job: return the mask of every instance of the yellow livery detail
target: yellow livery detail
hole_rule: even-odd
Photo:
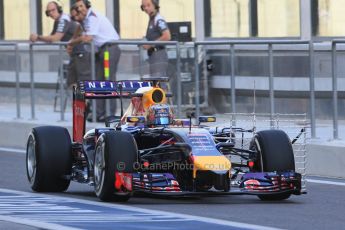
[[[231,167],[231,162],[224,156],[194,156],[194,160],[193,177],[194,179],[196,176],[196,171],[230,171]]]

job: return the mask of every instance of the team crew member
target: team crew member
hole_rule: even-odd
[[[116,79],[117,64],[118,64],[121,52],[118,46],[113,44],[106,44],[109,42],[115,41],[120,39],[119,35],[109,20],[104,16],[96,12],[92,9],[89,1],[85,0],[77,0],[75,4],[77,11],[80,13],[84,30],[83,35],[77,38],[73,39],[70,43],[73,47],[76,44],[83,42],[93,42],[95,46],[97,51],[96,56],[96,80],[108,80],[115,81]],[[105,115],[105,100],[97,100],[97,109],[96,113],[97,117],[97,121],[101,122],[104,121]],[[109,52],[109,79],[105,79],[104,62],[105,52]],[[111,114],[115,114],[116,105],[115,100],[111,100],[110,110]]]
[[[40,41],[47,42],[68,41],[72,38],[74,30],[75,29],[70,26],[70,17],[67,15],[63,13],[63,9],[62,8],[57,2],[53,1],[52,1],[47,4],[46,10],[45,12],[46,16],[51,18],[55,21],[53,29],[50,35],[45,36],[36,34],[31,34],[29,39],[33,42]]]
[[[69,46],[66,48],[71,57],[70,62],[68,69],[68,75],[67,82],[68,86],[76,85],[78,81],[91,80],[91,59],[90,52],[87,51],[87,44],[81,43],[74,46],[75,47]],[[70,11],[71,20],[75,22],[76,26],[75,27],[75,32],[73,37],[78,37],[83,30],[80,23],[82,22],[80,14],[77,10],[75,6],[73,6]]]
[[[141,8],[149,17],[149,21],[147,30],[146,35],[146,39],[149,41],[167,41],[171,40],[171,36],[170,31],[164,18],[160,15],[159,10],[160,6],[158,0],[142,0]],[[151,76],[156,77],[167,77],[168,60],[167,53],[164,46],[154,45],[156,46],[148,45],[144,45],[143,48],[147,50],[149,58],[150,72]]]

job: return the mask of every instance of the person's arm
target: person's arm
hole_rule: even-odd
[[[72,39],[74,39],[80,36],[81,36],[81,35],[83,31],[82,27],[78,22],[76,29],[73,34]]]
[[[158,41],[170,41],[171,39],[171,34],[169,29],[167,29],[163,31],[161,36],[156,40]]]
[[[81,43],[88,43],[92,41],[93,40],[93,36],[89,35],[81,35],[77,37],[72,39],[72,40],[69,41],[69,45],[74,46]]]
[[[30,39],[33,42],[39,41],[51,43],[54,42],[62,41],[61,40],[67,31],[68,27],[68,21],[62,17],[61,16],[59,20],[54,22],[54,28],[52,33],[50,34],[52,35],[42,36],[44,35],[31,34]]]
[[[35,34],[31,34],[30,37],[30,41],[35,42],[40,41],[45,42],[49,42],[49,43],[53,42],[57,42],[61,40],[64,35],[64,33],[54,33],[56,34],[46,36]]]
[[[52,34],[54,35],[45,36],[39,35],[38,37],[38,41],[49,42],[49,43],[54,42],[56,42],[61,41],[61,40],[64,35],[64,33],[56,32],[58,33]]]
[[[82,35],[83,29],[81,25],[79,24],[73,35],[72,39],[70,40],[68,45],[68,49],[73,49],[74,46],[81,43],[87,43],[92,41],[93,40],[93,36],[89,35]]]
[[[81,25],[80,27],[79,25],[78,31],[74,34],[73,39],[68,43],[73,46],[74,46],[81,43],[89,43],[93,41],[93,36],[97,34],[99,26],[99,21],[95,18],[97,17],[90,17],[88,22],[89,24],[85,26],[84,25],[85,30],[85,34],[81,35],[82,29]]]
[[[72,51],[74,47],[75,46],[81,43],[88,43],[92,42],[93,38],[92,36],[86,35],[80,35],[76,37],[71,39],[68,44],[67,47],[67,52],[70,56],[72,53]]]

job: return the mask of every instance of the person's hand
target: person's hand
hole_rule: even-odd
[[[38,35],[36,34],[31,34],[29,39],[30,39],[31,42],[35,42],[38,41]]]
[[[143,45],[143,47],[142,45],[143,49],[147,50],[151,48],[151,45]]]
[[[81,36],[81,39],[82,43],[88,43],[92,42],[93,38],[92,36]]]

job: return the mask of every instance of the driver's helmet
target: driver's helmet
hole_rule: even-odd
[[[165,104],[156,104],[149,107],[147,113],[147,125],[150,126],[165,126],[171,124],[171,123],[173,119],[173,114],[171,109],[169,105]]]

